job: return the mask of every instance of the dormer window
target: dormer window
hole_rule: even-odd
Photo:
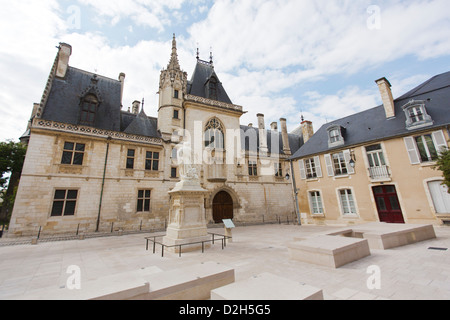
[[[433,120],[427,113],[425,105],[425,101],[419,101],[411,100],[409,103],[402,107],[405,113],[406,117],[406,128],[410,130],[411,129],[415,129],[417,128],[429,126],[433,124]]]
[[[344,145],[344,139],[343,134],[344,130],[345,129],[340,126],[333,126],[327,129],[328,135],[328,143],[330,148],[333,147]]]
[[[218,100],[217,87],[217,80],[213,77],[211,77],[209,81],[208,90],[209,90],[208,95],[209,99],[214,100]]]
[[[81,102],[80,124],[85,125],[92,126],[95,124],[95,120],[97,111],[98,104],[99,104],[98,100],[96,96],[92,94],[89,94],[83,98]]]

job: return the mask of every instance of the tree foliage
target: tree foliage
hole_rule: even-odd
[[[440,152],[440,154],[436,164],[436,169],[437,169],[443,172],[444,180],[443,184],[447,185],[449,189],[449,194],[450,192],[450,149]]]
[[[5,187],[9,179],[2,177],[6,174],[16,172],[21,172],[26,152],[26,146],[20,143],[16,143],[12,141],[5,142],[0,142],[0,187]]]

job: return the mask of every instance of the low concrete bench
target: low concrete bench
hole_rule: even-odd
[[[137,300],[205,300],[210,299],[211,290],[226,285],[233,283],[235,280],[235,274],[234,269],[228,267],[214,262],[208,262],[189,267],[176,269],[174,270],[152,275],[146,278],[150,285],[150,290],[146,293],[134,298]]]
[[[150,289],[150,285],[145,279],[153,274],[162,273],[161,269],[154,267],[149,267],[133,271],[114,274],[109,276],[105,276],[95,280],[83,280],[83,275],[81,278],[81,288],[71,290],[67,287],[57,288],[46,288],[37,290],[30,292],[23,296],[13,297],[13,299],[22,300],[22,299],[29,300],[127,300],[148,293]]]
[[[246,280],[237,282],[232,284],[215,289],[211,291],[211,300],[294,300],[323,300],[323,294],[322,290],[317,288],[290,280],[268,273],[264,273]]]
[[[369,247],[372,249],[379,249],[383,250],[402,246],[415,243],[422,241],[436,238],[434,227],[432,225],[414,224],[398,224],[376,223],[370,223],[362,225],[356,226],[351,229],[344,229],[335,231],[327,234],[330,235],[342,236],[367,239],[369,243]]]
[[[294,242],[288,245],[288,247],[291,257],[291,259],[314,264],[333,268],[337,268],[370,255],[368,240],[363,239],[326,235],[322,235],[320,236],[314,237],[301,241]]]
[[[81,281],[81,290],[70,290],[66,288],[55,289],[53,288],[42,289],[31,292],[23,296],[13,297],[14,300],[20,300],[24,299],[29,300],[205,300],[209,299],[211,290],[234,282],[235,278],[234,269],[212,262],[208,262],[188,267],[180,268],[170,271],[163,271],[156,267],[151,267],[129,272],[115,274],[110,276],[106,276],[95,280],[85,281]]]

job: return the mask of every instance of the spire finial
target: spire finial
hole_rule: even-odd
[[[210,64],[213,65],[213,58],[212,47],[210,47]]]
[[[142,108],[141,112],[144,112],[144,103],[145,101],[143,97],[142,102]]]
[[[197,48],[196,59],[199,60],[199,45],[197,42]]]
[[[174,32],[173,36],[172,45],[172,52],[170,61],[168,67],[168,69],[173,69],[180,70],[180,67],[178,59],[177,50],[176,37]]]

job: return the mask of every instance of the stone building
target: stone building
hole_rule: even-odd
[[[311,137],[305,135],[305,143],[293,156],[295,176],[299,195],[299,204],[303,223],[320,224],[355,224],[367,222],[408,223],[423,223],[442,224],[450,222],[450,195],[443,181],[442,172],[434,168],[438,154],[441,150],[448,149],[450,138],[450,71],[432,78],[394,100],[389,81],[383,77],[377,81],[383,105],[326,124]]]
[[[190,141],[193,151],[192,160],[199,170],[202,187],[209,191],[205,198],[205,218],[211,223],[221,222],[225,218],[232,218],[237,222],[267,221],[290,217],[295,214],[290,168],[289,157],[297,151],[303,143],[302,133],[288,133],[285,119],[280,119],[280,132],[277,123],[272,123],[270,130],[266,128],[263,114],[257,114],[258,126],[240,125],[240,118],[245,112],[242,107],[232,103],[217,75],[212,61],[203,61],[197,55],[197,64],[190,80],[179,64],[175,35],[167,69],[161,71],[159,93],[158,118],[145,115],[151,107],[137,100],[129,108],[122,105],[125,77],[122,72],[116,80],[69,66],[72,46],[61,43],[40,103],[34,105],[27,130],[21,140],[29,145],[9,229],[9,236],[34,235],[40,227],[45,234],[53,234],[79,231],[83,232],[106,231],[110,228],[128,230],[158,228],[165,224],[169,211],[169,192],[179,180],[177,160],[179,142]]]

